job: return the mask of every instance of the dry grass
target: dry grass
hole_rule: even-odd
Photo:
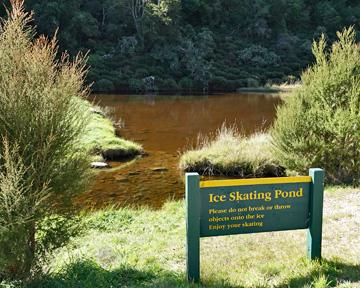
[[[180,161],[180,169],[189,172],[197,172],[203,175],[216,175],[237,176],[246,178],[251,177],[261,177],[284,176],[285,171],[277,162],[273,156],[271,150],[271,140],[269,135],[264,133],[258,133],[247,137],[238,132],[234,126],[226,127],[224,124],[215,134],[208,137],[201,138],[197,146],[194,150],[189,150],[182,155]]]

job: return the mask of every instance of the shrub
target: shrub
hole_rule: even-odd
[[[82,86],[85,73],[82,57],[77,57],[75,62],[70,62],[67,55],[63,55],[59,61],[55,60],[56,48],[55,40],[49,41],[43,37],[33,41],[34,30],[27,26],[33,18],[23,10],[23,0],[12,0],[12,10],[8,15],[8,20],[1,21],[0,34],[0,283],[3,278],[24,279],[30,276],[39,262],[54,249],[65,244],[75,230],[70,228],[73,212],[71,201],[74,196],[85,190],[88,181],[89,167],[88,155],[78,148],[89,118],[88,110],[78,98],[87,95],[87,89]]]
[[[193,80],[189,78],[185,77],[183,77],[179,82],[179,86],[180,86],[182,90],[190,93],[193,87]]]
[[[248,78],[246,79],[247,87],[255,88],[260,86],[260,82],[257,79],[253,78]]]
[[[287,97],[283,106],[278,109],[277,116],[272,132],[276,156],[284,166],[300,173],[306,173],[309,167],[320,167],[325,169],[328,181],[335,183],[359,183],[360,175],[360,49],[355,41],[356,35],[353,28],[349,28],[337,33],[339,40],[334,43],[329,51],[326,50],[326,43],[323,36],[318,42],[313,44],[313,53],[317,62],[302,75],[302,86],[293,93],[293,97]]]
[[[284,169],[278,165],[271,152],[271,143],[269,134],[260,133],[247,137],[240,135],[234,127],[227,128],[224,124],[221,129],[215,134],[215,137],[205,138],[200,141],[197,149],[188,151],[181,156],[180,163],[180,169],[189,172],[197,172],[204,175],[215,175],[238,176],[243,178],[256,177],[284,176]]]
[[[30,245],[27,245],[29,227],[34,220],[34,215],[39,212],[41,205],[45,200],[47,185],[36,191],[32,189],[31,184],[24,181],[26,170],[22,160],[19,156],[19,152],[18,147],[10,148],[8,141],[4,138],[1,143],[1,162],[2,166],[0,172],[0,267],[0,280],[5,277],[24,277],[31,266],[32,258],[28,256],[32,254]]]
[[[146,77],[149,76],[149,72],[145,69],[144,68],[140,68],[136,70],[134,74],[134,78],[137,79],[141,79]]]
[[[138,93],[139,93],[145,90],[145,86],[143,81],[138,79],[132,78],[130,79],[129,79],[128,83],[130,90],[134,91]]]
[[[163,91],[169,91],[173,92],[174,91],[178,91],[179,89],[179,88],[175,80],[171,78],[169,78],[162,81],[162,85],[160,86],[160,90]]]
[[[94,91],[107,93],[110,92],[114,91],[115,89],[114,85],[112,81],[107,79],[102,79],[100,80],[95,82],[94,86],[93,87]]]
[[[214,76],[212,80],[210,81],[210,85],[213,89],[214,90],[218,89],[219,90],[226,90],[226,83],[227,79],[225,77],[221,76]]]
[[[253,45],[249,47],[239,51],[238,54],[238,60],[240,65],[251,65],[256,67],[260,67],[277,66],[280,61],[280,57],[275,53],[261,46],[257,45]]]

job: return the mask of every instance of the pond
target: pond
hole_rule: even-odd
[[[108,205],[120,206],[131,205],[144,205],[154,208],[160,208],[168,199],[179,199],[184,197],[184,190],[183,175],[178,169],[179,156],[181,152],[195,146],[199,134],[205,135],[215,131],[225,122],[229,125],[235,125],[244,133],[249,134],[267,129],[273,122],[276,111],[276,106],[281,103],[281,98],[274,94],[243,93],[245,94],[227,94],[204,96],[182,96],[94,95],[95,101],[101,106],[111,111],[114,120],[121,122],[123,127],[117,132],[123,137],[141,143],[148,155],[134,161],[123,163],[111,163],[113,169],[98,171],[96,181],[89,191],[78,199],[82,206],[98,208]]]

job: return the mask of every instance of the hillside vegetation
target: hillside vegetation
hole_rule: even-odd
[[[356,1],[319,0],[315,1],[305,0],[179,0],[49,0],[26,0],[27,9],[35,12],[35,22],[39,34],[53,35],[59,26],[58,37],[61,51],[68,50],[72,56],[79,51],[90,52],[89,63],[91,67],[87,80],[90,84],[95,80],[94,91],[125,91],[142,92],[149,90],[194,92],[195,91],[233,91],[240,87],[253,87],[270,83],[294,82],[299,76],[302,70],[312,63],[311,42],[323,33],[331,43],[336,37],[335,32],[352,25],[358,30],[360,22],[360,3]],[[0,15],[4,9],[1,4]]]

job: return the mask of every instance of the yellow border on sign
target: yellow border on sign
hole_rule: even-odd
[[[262,178],[240,179],[218,180],[216,180],[200,181],[200,188],[217,187],[237,186],[252,185],[276,184],[299,183],[307,183],[312,182],[312,178],[309,176],[298,176],[296,177],[288,177],[266,178]]]

